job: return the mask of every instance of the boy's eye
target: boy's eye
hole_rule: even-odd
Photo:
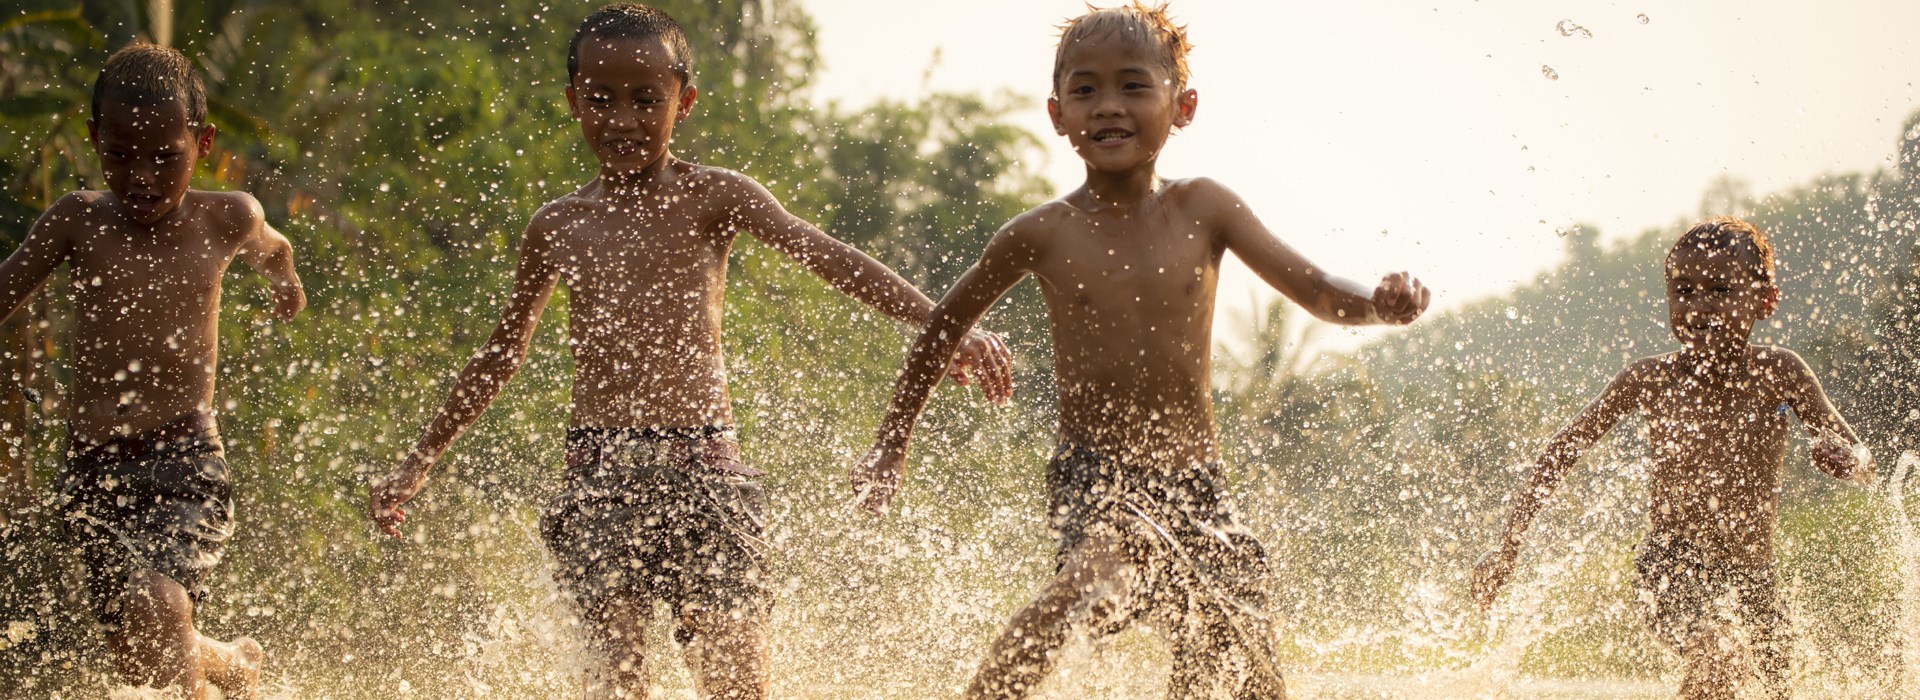
[[[1082,95],[1091,94],[1094,90],[1092,85],[1082,85],[1073,87],[1070,91],[1071,94]]]
[[[1124,88],[1128,90],[1134,90],[1143,89],[1148,87],[1145,83],[1133,81],[1125,83]]]

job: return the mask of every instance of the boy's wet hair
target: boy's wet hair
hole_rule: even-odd
[[[178,101],[185,105],[190,125],[198,127],[206,124],[208,111],[204,85],[190,60],[177,49],[137,40],[115,52],[108,58],[96,80],[92,95],[91,116],[94,121],[99,121],[101,103],[110,101],[133,106],[147,107]]]
[[[1050,92],[1057,97],[1060,81],[1064,76],[1066,55],[1069,47],[1092,38],[1114,34],[1122,34],[1150,44],[1159,51],[1165,66],[1172,74],[1175,92],[1185,88],[1189,75],[1187,57],[1192,48],[1183,25],[1175,24],[1168,12],[1166,3],[1150,6],[1138,0],[1132,0],[1128,6],[1095,9],[1090,6],[1089,12],[1066,22],[1061,28],[1061,36],[1057,46]]]
[[[691,84],[691,50],[687,36],[675,20],[665,12],[650,6],[634,3],[619,3],[603,7],[584,19],[571,39],[568,54],[568,68],[569,84],[577,75],[579,64],[579,47],[584,38],[590,36],[605,39],[661,39],[676,61],[672,68],[683,88]]]
[[[1730,254],[1749,254],[1753,263],[1752,273],[1764,283],[1770,285],[1775,283],[1775,257],[1773,248],[1767,235],[1754,225],[1734,217],[1714,217],[1693,226],[1670,249],[1666,262],[1666,269],[1673,270],[1673,256],[1683,249],[1696,249],[1712,253],[1724,251]]]

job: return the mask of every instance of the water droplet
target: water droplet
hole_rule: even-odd
[[[1550,66],[1543,64],[1541,68],[1542,75],[1550,80],[1559,80],[1559,74]]]
[[[1570,19],[1564,19],[1557,23],[1555,28],[1562,36],[1588,39],[1592,38],[1592,34],[1589,30]]]
[[[1636,18],[1639,23],[1643,25],[1647,24],[1651,21],[1647,14],[1642,13],[1636,15]]]

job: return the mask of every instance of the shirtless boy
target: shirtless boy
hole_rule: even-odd
[[[642,637],[656,600],[671,607],[688,662],[704,695],[726,698],[762,698],[769,680],[765,624],[773,598],[760,570],[767,554],[759,471],[739,461],[720,342],[727,259],[737,232],[745,230],[856,299],[898,320],[922,326],[933,303],[884,266],[790,214],[761,185],[741,173],[679,161],[668,152],[674,126],[690,114],[697,94],[686,36],[668,15],[651,7],[621,3],[601,9],[584,20],[569,46],[570,110],[600,165],[598,177],[537,211],[524,235],[511,296],[491,337],[462,371],[450,396],[401,465],[370,489],[370,516],[391,534],[406,517],[400,506],[418,493],[430,469],[454,439],[482,413],[525,358],[537,320],[559,281],[571,288],[570,346],[576,365],[566,463],[566,487],[542,518],[543,535],[560,568],[558,578],[576,599],[605,667],[590,680],[591,695],[639,699],[649,692]],[[1002,402],[1010,392],[1010,357],[991,333],[967,336],[967,362],[989,398]]]
[[[1174,697],[1281,697],[1284,688],[1271,652],[1273,632],[1267,610],[1269,567],[1264,550],[1237,518],[1219,460],[1210,401],[1209,363],[1214,296],[1222,254],[1230,250],[1272,286],[1322,320],[1347,325],[1412,322],[1426,307],[1429,292],[1406,273],[1391,274],[1373,289],[1328,275],[1270,233],[1236,194],[1210,179],[1163,180],[1154,171],[1158,154],[1173,130],[1192,123],[1198,95],[1186,86],[1186,37],[1164,10],[1136,4],[1090,12],[1067,23],[1057,49],[1049,116],[1086,164],[1083,186],[1015,218],[996,234],[980,259],[945,296],[911,352],[872,452],[853,470],[852,479],[865,507],[882,513],[897,489],[914,422],[962,336],[1005,290],[1030,274],[1039,280],[1049,309],[1060,407],[1059,443],[1047,470],[1051,525],[1058,537],[1056,577],[1011,622],[989,651],[967,694],[975,698],[1024,698],[1050,672],[1072,629],[1108,635],[1143,617],[1163,624],[1175,646],[1171,690]]]
[[[205,580],[233,530],[230,483],[213,410],[222,275],[236,257],[271,281],[275,317],[293,318],[306,304],[288,241],[265,221],[261,206],[248,193],[195,191],[188,187],[196,162],[210,153],[214,137],[201,80],[186,57],[170,48],[135,42],[111,55],[95,83],[88,129],[109,190],[70,192],[42,213],[19,248],[0,265],[0,306],[10,318],[62,263],[69,263],[75,312],[73,394],[68,417],[71,444],[59,482],[59,510],[69,539],[88,564],[87,591],[124,681],[202,697],[209,681],[231,696],[252,697],[258,684],[262,654],[259,645],[245,637],[228,644],[197,633],[192,606],[207,595]]]
[[[1525,488],[1518,493],[1499,546],[1483,558],[1473,574],[1472,595],[1485,609],[1512,576],[1524,533],[1548,497],[1582,453],[1629,413],[1643,414],[1651,457],[1650,530],[1636,556],[1637,587],[1651,629],[1684,663],[1680,698],[1729,698],[1751,676],[1766,697],[1786,697],[1790,644],[1774,571],[1774,533],[1791,411],[1814,437],[1813,464],[1834,477],[1871,484],[1875,475],[1852,430],[1835,410],[1805,362],[1788,349],[1750,344],[1752,328],[1777,308],[1773,250],[1764,233],[1744,221],[1718,217],[1694,226],[1671,248],[1665,263],[1671,334],[1683,345],[1679,351],[1632,362],[1543,450]]]

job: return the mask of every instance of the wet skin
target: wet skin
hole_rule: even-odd
[[[236,257],[273,281],[276,317],[288,319],[305,305],[287,240],[266,223],[259,204],[247,193],[188,190],[193,164],[211,148],[213,132],[189,128],[184,108],[174,105],[136,107],[109,101],[101,105],[101,120],[89,126],[111,190],[73,192],[59,199],[37,220],[26,241],[0,267],[0,306],[11,316],[62,262],[71,264],[71,286],[76,312],[73,340],[75,378],[68,418],[75,437],[96,441],[156,428],[189,413],[212,409],[217,361],[217,327],[224,271]]]
[[[1633,412],[1643,416],[1651,466],[1649,517],[1652,536],[1680,538],[1698,548],[1708,566],[1767,567],[1774,562],[1774,532],[1789,431],[1788,412],[1798,416],[1814,439],[1814,465],[1833,477],[1871,484],[1874,472],[1854,449],[1860,441],[1832,405],[1805,361],[1787,349],[1749,344],[1753,324],[1768,317],[1777,305],[1778,289],[1755,273],[1751,254],[1681,249],[1671,257],[1667,285],[1671,329],[1683,350],[1634,362],[1548,444],[1512,510],[1500,544],[1476,565],[1471,592],[1482,608],[1488,607],[1514,572],[1522,534],[1579,456],[1616,424]],[[1720,662],[1695,657],[1718,645],[1701,642],[1681,651],[1688,662],[1687,698],[1724,691],[1727,684],[1699,678],[1732,678]]]
[[[1190,124],[1199,100],[1194,91],[1177,89],[1156,47],[1117,34],[1081,42],[1067,52],[1058,97],[1048,103],[1054,125],[1086,163],[1085,185],[1017,217],[997,233],[980,259],[944,297],[912,350],[872,450],[850,473],[861,506],[883,514],[898,488],[913,426],[960,336],[1012,285],[1030,275],[1041,284],[1051,327],[1060,400],[1060,439],[1093,449],[1130,468],[1174,472],[1217,458],[1209,388],[1212,313],[1220,262],[1230,250],[1268,283],[1323,321],[1345,324],[1409,323],[1420,315],[1430,299],[1427,290],[1405,272],[1389,275],[1374,289],[1328,275],[1273,235],[1236,194],[1211,179],[1161,180],[1154,164],[1172,129]],[[966,695],[971,698],[1024,698],[1049,673],[1074,624],[1072,611],[1108,606],[1102,595],[1123,595],[1136,584],[1124,547],[1107,535],[1092,535],[1068,554],[1063,568],[1036,599],[1019,611],[988,652]],[[1226,654],[1226,640],[1180,638],[1174,646],[1200,658]],[[1255,647],[1253,665],[1263,666],[1278,692],[1270,651]],[[1176,663],[1173,685],[1216,680],[1192,678]],[[1206,690],[1174,686],[1174,696]]]
[[[601,164],[598,178],[537,211],[523,237],[512,292],[494,333],[462,372],[451,395],[402,464],[370,487],[370,517],[396,538],[407,514],[401,506],[419,492],[434,461],[482,413],[525,359],[535,326],[557,283],[568,284],[570,305],[569,345],[575,361],[571,423],[577,427],[686,427],[733,425],[721,338],[728,253],[742,230],[798,262],[839,290],[888,316],[918,326],[926,324],[933,302],[883,265],[788,213],[763,186],[743,174],[679,161],[668,152],[673,126],[690,114],[698,93],[671,70],[676,59],[661,40],[587,38],[580,44],[579,71],[566,91],[569,105],[587,144]],[[737,619],[726,611],[689,611],[677,622],[696,640],[685,651],[705,695],[727,698],[762,697],[767,690],[768,648],[759,620]],[[588,625],[605,658],[606,672],[594,681],[596,696],[645,697],[650,682],[640,641],[654,601],[629,601]],[[998,336],[979,332],[966,336],[966,363],[950,375],[962,385],[977,380],[988,399],[1003,403],[1011,392],[1011,359]]]
[[[68,417],[72,437],[96,442],[155,429],[189,413],[212,410],[218,354],[217,329],[224,271],[236,258],[271,280],[276,318],[291,318],[305,306],[305,299],[287,239],[267,224],[259,203],[246,193],[193,191],[188,186],[195,163],[211,151],[214,128],[193,126],[181,103],[135,106],[107,100],[88,129],[110,190],[73,192],[59,199],[36,221],[23,244],[0,265],[0,306],[10,318],[62,263],[70,264],[75,315],[73,342],[75,376]],[[230,644],[200,635],[193,627],[191,600],[177,581],[144,568],[131,573],[123,606],[127,619],[108,644],[128,683],[181,688],[190,697],[201,697],[209,680],[236,697],[250,697],[259,681],[260,646],[244,637]]]
[[[872,453],[853,472],[869,509],[883,509],[897,484],[913,424],[959,337],[1011,286],[1030,274],[1040,283],[1049,313],[1061,407],[1060,436],[1124,462],[1148,468],[1181,468],[1216,457],[1209,388],[1212,313],[1221,257],[1231,250],[1261,278],[1320,319],[1346,325],[1411,322],[1425,308],[1430,294],[1407,274],[1397,272],[1372,289],[1325,273],[1268,231],[1242,199],[1219,183],[1205,178],[1165,181],[1154,173],[1156,159],[1172,128],[1190,123],[1198,101],[1193,90],[1175,91],[1166,69],[1148,48],[1118,36],[1092,40],[1071,51],[1058,98],[1048,105],[1058,134],[1066,136],[1087,165],[1087,182],[1079,189],[1018,216],[997,233],[980,259],[944,297],[932,323],[914,346]]]

